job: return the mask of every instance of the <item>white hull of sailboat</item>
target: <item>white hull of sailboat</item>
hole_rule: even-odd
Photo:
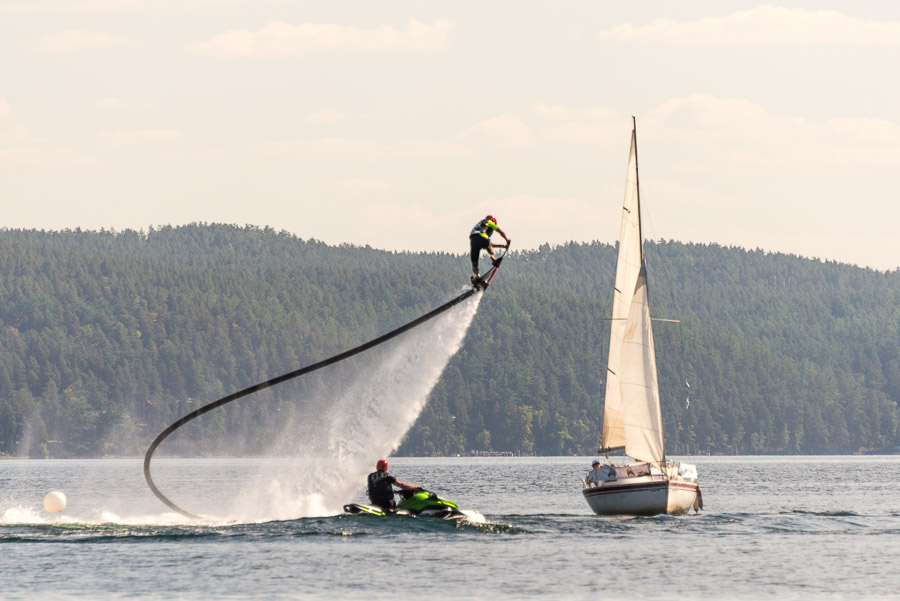
[[[678,515],[687,513],[691,509],[698,510],[702,505],[699,495],[699,488],[696,482],[689,482],[680,478],[669,480],[656,477],[641,477],[629,482],[610,482],[583,489],[584,498],[594,513],[598,515],[654,515],[665,514]]]

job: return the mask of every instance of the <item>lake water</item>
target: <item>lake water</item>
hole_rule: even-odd
[[[229,520],[230,507],[266,462],[256,459],[154,459],[154,475],[164,492],[191,512],[221,516],[201,525],[180,517],[161,504],[144,484],[140,459],[0,461],[0,599],[355,599],[424,598],[445,599],[900,599],[896,562],[900,554],[900,457],[696,457],[705,507],[699,514],[680,517],[618,518],[592,516],[580,493],[580,480],[591,458],[396,458],[390,472],[403,481],[422,485],[472,511],[473,521],[458,523],[420,518],[330,515],[273,521]],[[41,500],[50,489],[65,491],[69,504],[62,514],[47,514]]]

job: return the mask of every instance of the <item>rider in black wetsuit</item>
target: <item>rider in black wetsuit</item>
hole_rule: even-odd
[[[494,248],[508,248],[510,239],[505,233],[497,224],[497,220],[493,215],[488,215],[477,223],[476,223],[470,234],[470,246],[472,267],[474,275],[473,284],[481,277],[478,266],[478,261],[481,250],[486,250],[491,258],[494,265],[496,265],[496,258],[494,254]],[[489,239],[495,230],[506,240],[506,245],[492,244]]]
[[[419,487],[399,481],[387,472],[388,467],[388,463],[386,459],[380,459],[376,465],[376,471],[368,475],[368,496],[372,504],[380,506],[386,513],[395,510],[394,490],[393,484],[405,490],[417,490]]]

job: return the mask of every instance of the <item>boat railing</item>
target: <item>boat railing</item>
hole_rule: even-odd
[[[584,487],[596,487],[609,483],[646,477],[653,479],[666,476],[661,473],[654,473],[649,463],[618,466],[614,465],[601,465],[598,469],[599,478],[591,479],[590,473],[583,478]]]

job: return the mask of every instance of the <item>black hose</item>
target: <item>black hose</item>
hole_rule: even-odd
[[[153,493],[166,505],[183,516],[194,519],[203,519],[181,508],[163,494],[154,483],[150,473],[150,462],[157,447],[173,432],[185,424],[200,416],[221,406],[259,391],[339,362],[386,342],[391,339],[422,324],[446,311],[487,287],[472,288],[430,312],[400,327],[361,345],[314,364],[292,371],[218,399],[191,412],[169,426],[156,437],[149,447],[144,458],[143,469],[146,482]],[[488,283],[492,280],[499,263],[491,271]]]

